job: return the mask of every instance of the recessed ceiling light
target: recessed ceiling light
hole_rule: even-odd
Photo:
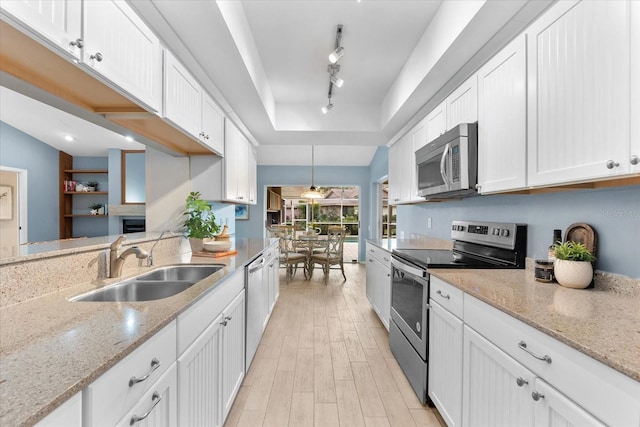
[[[74,140],[74,138],[70,135],[64,135],[64,139],[69,142],[73,142]]]

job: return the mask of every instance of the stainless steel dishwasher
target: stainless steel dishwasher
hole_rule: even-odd
[[[246,325],[246,348],[245,369],[248,371],[255,354],[263,332],[265,320],[268,314],[268,287],[263,278],[263,271],[265,264],[265,258],[261,255],[247,267],[246,276],[246,314],[247,318]]]

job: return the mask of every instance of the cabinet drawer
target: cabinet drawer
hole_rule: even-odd
[[[176,359],[176,322],[172,322],[96,380],[86,388],[83,394],[83,401],[85,405],[85,425],[92,427],[104,425],[115,425],[142,397],[151,387],[172,365]],[[143,381],[137,382],[130,382],[134,377]],[[160,364],[151,364],[155,358]],[[149,375],[146,379],[142,380],[148,373]]]
[[[464,292],[457,288],[432,275],[430,277],[430,298],[437,302],[443,307],[459,318],[463,318],[463,300]]]
[[[389,252],[372,244],[367,243],[366,248],[367,246],[367,257],[371,257],[371,258],[375,259],[388,268],[390,268],[390,261],[391,257]]]
[[[464,322],[545,381],[605,423],[612,425],[640,425],[640,383],[591,358],[583,353],[481,301],[465,293],[464,298]],[[546,356],[550,361],[540,360]]]

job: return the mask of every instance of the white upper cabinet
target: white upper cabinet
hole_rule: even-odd
[[[198,135],[201,130],[202,90],[199,84],[191,75],[188,71],[167,49],[164,53],[164,117],[173,124],[177,126],[192,136]]]
[[[164,118],[187,134],[219,155],[224,155],[224,115],[219,109],[213,100],[203,89],[198,82],[170,51],[165,50],[164,57]]]
[[[388,202],[393,205],[397,204],[400,200],[401,176],[401,170],[402,168],[400,156],[401,152],[400,147],[400,140],[389,148],[388,159]]]
[[[630,117],[640,117],[640,2],[631,2],[631,58],[630,56],[631,63],[631,112]],[[629,161],[632,173],[640,173],[640,128],[637,126],[631,126],[631,132],[630,137],[631,139]]]
[[[451,129],[457,125],[463,123],[475,123],[478,119],[477,95],[478,91],[477,84],[477,75],[474,75],[457,88],[452,94],[448,96],[445,102],[446,106],[446,130]]]
[[[249,142],[248,147],[248,204],[257,204],[257,153],[255,148]]]
[[[527,178],[526,171],[527,128],[526,117],[526,48],[525,35],[520,35],[484,65],[477,73],[478,79],[478,188],[481,193],[486,193],[517,189],[525,187]]]
[[[414,128],[406,134],[391,147],[389,151],[389,203],[393,204],[404,203],[420,200],[416,195],[417,189],[415,178],[415,164],[414,137],[413,139]],[[416,141],[420,140],[420,134],[422,131],[418,129],[416,137]]]
[[[529,43],[528,56],[528,149],[529,185],[537,186],[597,179],[628,173],[630,169],[630,50],[630,9],[633,2],[619,1],[563,1],[556,4],[526,30]]]
[[[447,102],[443,101],[426,116],[427,128],[427,142],[430,142],[447,131],[447,118],[446,116],[447,112],[446,103]]]
[[[414,153],[421,148],[428,144],[428,119],[426,117],[422,120],[411,129],[410,132]],[[415,166],[415,160],[414,162],[414,168]]]
[[[83,2],[84,12],[84,46],[82,50],[82,61],[92,69],[123,90],[151,110],[159,112],[162,104],[162,50],[159,39],[154,34],[123,0],[87,1]]]
[[[0,7],[14,19],[31,30],[39,34],[61,51],[74,57],[80,59],[83,42],[82,37],[82,0],[12,0],[2,2]]]

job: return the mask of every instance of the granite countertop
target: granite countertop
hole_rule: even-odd
[[[274,243],[270,240],[256,239],[235,239],[236,256],[222,258],[192,257],[190,253],[162,260],[162,265],[181,263],[225,264],[225,268],[175,296],[150,302],[68,302],[69,298],[87,291],[92,284],[83,284],[0,309],[0,425],[32,425],[88,385],[163,328],[200,298],[218,285],[224,283],[224,279],[243,267],[265,249]]]
[[[544,283],[535,281],[532,269],[519,270],[428,269],[429,273],[543,332],[640,382],[640,282],[631,280],[624,286],[609,287],[596,283],[595,288],[582,290],[566,288],[554,283]]]

